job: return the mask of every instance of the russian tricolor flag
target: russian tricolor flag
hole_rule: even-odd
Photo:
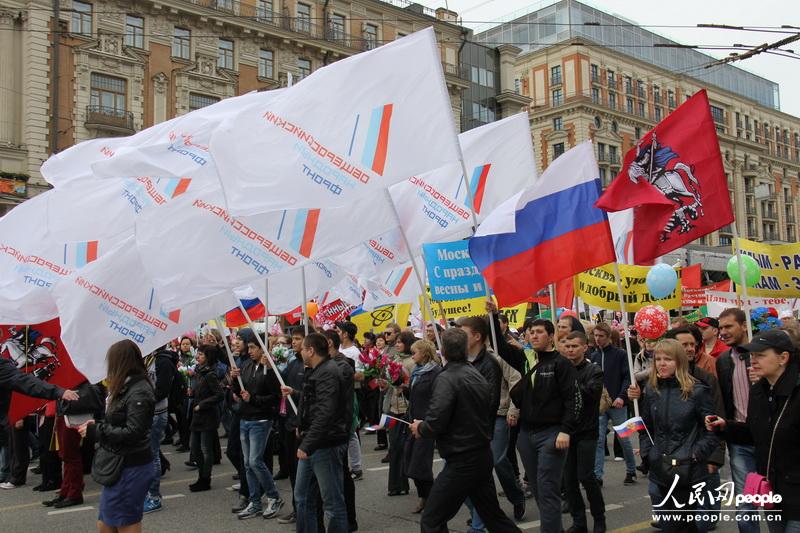
[[[600,195],[601,185],[591,142],[585,142],[570,150],[551,163],[535,184],[497,207],[481,225],[470,243],[470,255],[494,291],[500,305],[509,306],[525,301],[545,286],[593,267],[615,262],[614,248],[606,213],[593,206]]]
[[[365,428],[365,431],[372,432],[380,430],[389,429],[395,426],[398,422],[403,423],[409,425],[407,421],[386,414],[382,414],[379,423]]]
[[[254,320],[265,317],[266,311],[265,307],[259,298],[244,299],[240,298],[241,303],[252,321]],[[248,324],[247,318],[238,306],[225,314],[226,327],[241,327]]]
[[[628,437],[638,433],[639,430],[646,429],[646,427],[642,418],[637,416],[630,419],[617,426],[612,426],[620,438]]]

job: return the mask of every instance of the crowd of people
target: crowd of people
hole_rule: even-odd
[[[519,332],[510,330],[507,318],[489,301],[485,317],[462,317],[447,328],[430,324],[420,332],[392,323],[382,333],[360,332],[352,321],[337,322],[332,328],[269,336],[244,328],[229,336],[208,328],[197,343],[188,335],[144,357],[132,341],[121,341],[108,348],[106,381],[67,391],[20,372],[9,361],[0,360],[0,489],[25,486],[32,454],[38,457],[42,481],[33,490],[58,493],[42,505],[58,509],[83,504],[84,474],[103,486],[99,507],[99,531],[140,531],[143,515],[163,509],[159,480],[171,467],[160,448],[170,444],[190,455],[186,465],[197,469],[197,480],[188,487],[193,492],[211,490],[213,467],[222,461],[222,441],[228,440],[225,455],[235,469],[237,499],[230,509],[239,521],[260,517],[294,525],[297,531],[340,533],[358,530],[355,486],[364,476],[361,453],[364,431],[377,433],[376,451],[386,450],[388,497],[410,494],[410,480],[416,492],[421,532],[444,532],[463,504],[470,510],[469,532],[518,532],[530,495],[536,504],[542,532],[588,533],[586,494],[593,533],[607,531],[603,490],[607,455],[625,462],[624,486],[637,485],[645,475],[654,513],[653,527],[667,531],[710,531],[720,521],[722,470],[727,458],[736,495],[781,495],[765,518],[771,533],[800,532],[800,372],[798,322],[786,319],[780,329],[757,331],[749,343],[744,311],[733,308],[691,324],[678,317],[661,340],[634,339],[632,369],[617,328],[564,315],[555,323],[543,318],[528,318]],[[12,390],[48,400],[44,409],[9,425],[6,416]],[[759,530],[757,499],[735,499],[740,532]],[[399,376],[374,375],[369,355],[393,361]],[[292,501],[282,499],[275,481],[289,478]],[[495,476],[514,513],[509,518],[500,506]],[[444,459],[444,468],[435,476],[434,455]]]

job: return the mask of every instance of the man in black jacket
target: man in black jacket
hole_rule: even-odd
[[[266,359],[260,343],[252,341],[248,343],[249,359],[243,362],[240,368],[231,370],[232,378],[241,377],[244,389],[240,387],[238,380],[233,381],[234,400],[239,400],[240,436],[250,497],[250,504],[236,516],[242,520],[255,517],[262,513],[262,497],[265,492],[267,496],[267,506],[263,511],[263,518],[271,518],[277,515],[284,503],[264,460],[264,452],[273,421],[277,414],[280,395],[280,385],[277,377]],[[263,343],[263,334],[256,334],[261,336]]]
[[[446,460],[444,469],[435,480],[421,518],[421,532],[447,533],[447,520],[454,516],[467,497],[471,499],[489,531],[502,533],[520,531],[500,508],[493,479],[493,459],[490,446],[493,430],[491,421],[497,407],[492,405],[492,388],[483,377],[467,360],[467,334],[460,329],[452,328],[442,333],[442,354],[448,363],[435,381],[431,403],[424,421],[414,420],[409,428],[416,438],[424,437],[435,438],[440,455]]]
[[[611,344],[611,328],[608,323],[601,322],[594,327],[593,334],[597,348],[590,356],[591,361],[599,366],[604,371],[604,385],[613,401],[611,408],[599,417],[599,437],[597,442],[595,472],[597,478],[602,483],[604,471],[604,467],[606,440],[606,430],[610,419],[614,425],[619,425],[628,419],[627,402],[627,392],[631,379],[627,356],[626,352],[616,347]],[[625,485],[633,485],[636,481],[636,463],[630,438],[620,438],[622,446],[626,469]]]
[[[521,430],[518,441],[518,448],[529,479],[535,480],[534,491],[540,512],[541,530],[545,533],[560,533],[562,529],[561,518],[561,479],[571,435],[574,431],[581,411],[582,399],[578,388],[576,370],[570,362],[553,349],[555,327],[549,320],[538,319],[533,321],[528,331],[528,340],[536,354],[536,363],[525,375],[520,382],[511,392],[511,398],[520,411]]]
[[[317,506],[314,486],[318,485],[322,497],[327,533],[347,533],[348,525],[343,486],[343,467],[342,462],[347,450],[349,423],[343,402],[343,377],[338,364],[330,358],[328,340],[322,334],[312,333],[303,340],[302,355],[306,368],[300,406],[298,430],[300,441],[297,452],[298,462],[297,478],[294,493],[297,509],[296,532],[301,533],[317,531]],[[352,394],[352,380],[347,393]]]
[[[730,348],[718,356],[716,363],[717,373],[725,410],[725,419],[728,427],[737,426],[741,429],[746,429],[747,412],[751,383],[758,379],[750,373],[750,353],[739,349],[747,340],[746,317],[744,311],[736,308],[728,308],[719,315],[720,338]],[[732,430],[732,437],[727,439],[730,461],[731,472],[737,495],[742,493],[747,474],[756,470],[755,448],[748,432]],[[741,516],[737,523],[740,533],[748,533],[760,531],[756,512],[749,512],[749,516]],[[753,504],[743,504],[738,507],[739,513],[744,510],[755,511]]]
[[[595,450],[598,435],[599,405],[603,387],[603,371],[585,357],[588,350],[588,339],[584,333],[575,330],[566,335],[562,346],[564,355],[574,366],[577,372],[577,380],[582,399],[582,411],[571,439],[565,469],[565,478],[568,506],[573,519],[573,524],[566,532],[571,533],[584,533],[588,531],[585,513],[585,505],[580,492],[580,485],[584,486],[594,522],[593,533],[602,533],[606,532],[605,506],[601,488],[594,474]]]

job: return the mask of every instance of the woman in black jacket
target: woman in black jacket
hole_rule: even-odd
[[[434,344],[426,340],[418,340],[411,345],[412,355],[415,366],[412,371],[409,386],[409,406],[405,418],[410,422],[417,420],[424,420],[432,397],[434,381],[442,369],[436,358],[436,350]],[[423,511],[434,480],[432,466],[434,451],[434,440],[430,438],[416,439],[409,433],[405,441],[404,458],[405,475],[413,480],[419,496],[419,503],[413,512],[418,514]]]
[[[96,433],[99,446],[110,452],[123,458],[121,475],[114,485],[104,486],[101,493],[97,526],[100,533],[108,533],[124,527],[128,531],[141,531],[141,523],[145,498],[150,483],[154,475],[152,454],[150,444],[150,432],[153,420],[155,401],[154,389],[147,376],[147,371],[139,348],[133,341],[123,340],[112,345],[107,352],[107,378],[109,397],[104,421],[98,423]],[[93,424],[93,419],[79,427],[80,436],[85,436],[88,425]]]
[[[649,432],[640,432],[640,452],[643,463],[649,470],[649,480],[655,484],[660,497],[659,502],[654,507],[665,512],[660,521],[663,531],[696,531],[695,522],[686,522],[687,515],[686,511],[696,507],[696,502],[689,505],[689,494],[694,484],[704,481],[708,475],[707,460],[719,443],[713,433],[706,431],[704,423],[705,417],[715,414],[710,389],[689,374],[689,362],[685,351],[679,342],[668,339],[659,342],[654,349],[654,363],[644,392],[641,415]],[[668,510],[681,509],[679,521],[674,521]],[[679,479],[675,486],[675,475]]]
[[[738,425],[727,425],[722,417],[708,423],[715,430],[721,431],[724,438],[742,438],[741,432],[749,430],[755,446],[757,473],[768,478],[773,495],[781,495],[781,502],[773,504],[776,512],[770,512],[772,520],[767,523],[770,533],[800,532],[800,362],[797,351],[790,337],[782,330],[771,330],[756,335],[750,343],[740,347],[739,351],[750,352],[751,368],[760,378],[750,389],[746,426],[744,430]]]
[[[209,491],[212,467],[214,460],[214,441],[220,421],[220,414],[219,403],[223,398],[223,390],[216,374],[217,363],[222,353],[216,345],[203,345],[198,349],[196,357],[197,363],[195,375],[195,385],[192,391],[193,395],[193,415],[191,423],[191,456],[197,458],[199,470],[199,477],[197,482],[189,486],[191,492]]]

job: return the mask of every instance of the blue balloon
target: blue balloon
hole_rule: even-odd
[[[662,263],[654,266],[649,270],[646,279],[646,284],[649,291],[655,299],[661,299],[670,295],[676,288],[678,281],[678,277],[676,271],[671,266]]]

